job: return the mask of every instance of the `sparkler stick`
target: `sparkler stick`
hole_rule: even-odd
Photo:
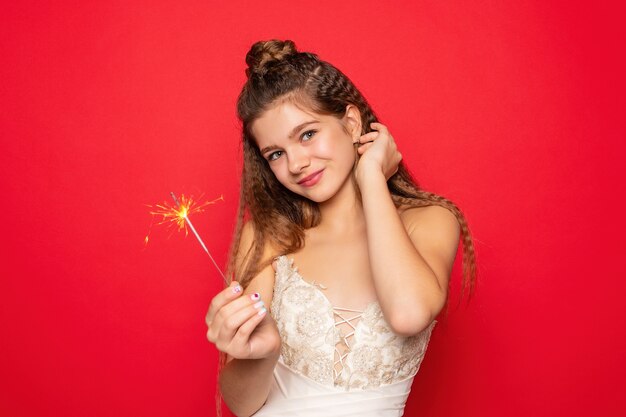
[[[224,281],[228,287],[229,283],[208,249],[194,227],[187,215],[188,213],[188,207],[181,204],[174,192],[170,192],[171,196],[179,210],[178,213],[179,218],[182,217],[188,226],[199,242],[222,277]]]
[[[165,202],[162,204],[148,205],[151,209],[150,213],[153,217],[147,234],[144,239],[144,245],[148,244],[150,235],[155,222],[155,217],[161,217],[161,219],[155,223],[159,225],[165,224],[171,227],[176,227],[179,231],[184,229],[187,237],[190,228],[199,242],[224,280],[227,286],[230,284],[219,267],[188,217],[191,214],[203,212],[206,206],[213,204],[219,200],[223,200],[223,195],[217,199],[200,203],[196,202],[193,198],[181,194],[180,200],[172,191],[170,194],[175,203],[175,206],[171,206]]]

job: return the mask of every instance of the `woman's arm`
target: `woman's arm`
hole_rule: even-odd
[[[232,290],[236,282],[213,298],[206,318],[208,327],[207,337],[221,351],[227,354],[227,361],[219,376],[220,391],[229,409],[237,416],[249,416],[255,413],[265,402],[269,393],[273,371],[279,355],[280,347],[280,336],[269,311],[262,313],[263,308],[269,310],[273,294],[274,272],[271,264],[251,280],[245,290],[238,292]],[[251,224],[247,224],[243,230],[240,248],[249,248],[252,243],[253,232]],[[239,250],[236,265],[241,265],[241,255],[246,252]],[[252,295],[256,293],[258,297]]]
[[[280,340],[276,326],[270,315],[266,314],[254,331],[255,335],[250,338],[252,351],[263,350],[263,357],[256,359],[238,359],[228,355],[227,362],[221,371],[219,378],[220,389],[225,402],[231,411],[239,417],[252,415],[264,404],[268,396],[273,376],[273,371],[279,356],[280,348]],[[268,309],[271,302],[272,294],[267,290],[272,288],[273,278],[273,268],[269,266],[255,278],[246,289],[243,297],[247,297],[256,292],[260,294],[260,299],[264,300]]]
[[[372,126],[378,131],[361,136],[361,142],[369,142],[359,148],[359,152],[363,155],[358,164],[356,176],[361,192],[367,231],[368,250],[374,283],[382,310],[394,332],[407,336],[417,334],[428,326],[445,305],[449,276],[458,246],[459,234],[459,225],[454,215],[444,208],[434,206],[406,210],[401,216],[391,198],[386,181],[396,171],[401,157],[391,136],[384,125],[375,122]]]

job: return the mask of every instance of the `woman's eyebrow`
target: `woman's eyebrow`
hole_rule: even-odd
[[[288,136],[289,139],[292,139],[298,132],[300,130],[306,126],[310,124],[312,124],[318,122],[317,120],[311,120],[313,121],[308,121],[300,124],[295,127],[290,133]]]
[[[307,121],[302,123],[298,125],[289,133],[288,138],[291,139],[302,129],[307,126],[318,122],[318,120],[310,120],[312,121]],[[275,145],[270,145],[261,149],[260,154],[264,154],[269,151],[280,148]]]
[[[262,149],[261,149],[260,153],[263,155],[270,151],[272,151],[276,149],[279,149],[279,147],[274,145],[271,145],[266,147]]]

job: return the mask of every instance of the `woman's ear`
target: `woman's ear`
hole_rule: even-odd
[[[359,111],[357,107],[351,104],[347,104],[343,120],[347,129],[353,140],[357,140],[362,134],[362,127],[361,116]]]

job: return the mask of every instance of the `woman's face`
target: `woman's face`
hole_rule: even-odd
[[[262,155],[268,162],[278,181],[291,191],[318,203],[327,201],[346,185],[351,183],[350,176],[355,162],[356,154],[353,142],[357,139],[360,132],[360,121],[357,110],[351,105],[342,120],[332,116],[322,115],[303,109],[289,102],[284,102],[268,110],[252,123],[251,129]]]

